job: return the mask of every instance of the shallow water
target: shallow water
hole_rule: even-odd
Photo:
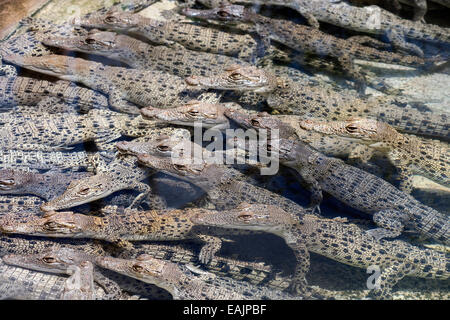
[[[450,68],[445,66],[434,72],[422,72],[413,68],[360,60],[355,60],[358,67],[375,75],[375,79],[401,91],[395,98],[436,113],[449,114],[450,102]],[[115,0],[101,0],[97,1],[73,0],[24,1],[22,6],[5,6],[0,9],[0,17],[9,15],[17,17],[16,21],[5,20],[0,26],[4,42],[0,44],[6,50],[5,43],[18,36],[31,31],[17,23],[22,18],[30,17],[46,20],[56,24],[66,24],[72,19],[120,2]],[[295,267],[295,257],[292,251],[281,238],[271,234],[246,236],[230,236],[218,253],[219,256],[251,262],[262,262],[271,270],[273,278],[280,279],[280,283],[287,283]],[[369,292],[366,284],[368,275],[365,269],[343,264],[322,255],[311,253],[311,267],[306,277],[309,285],[327,290],[330,296],[339,299],[364,299]],[[150,197],[159,197],[165,201],[167,208],[182,208],[200,206],[213,210],[214,204],[205,198],[205,192],[199,187],[158,171],[142,181],[151,188]],[[333,90],[348,97],[358,98],[358,94],[353,88],[353,82],[344,77],[327,72],[309,69],[298,63],[284,63],[274,62],[269,68],[279,75],[289,78],[295,82],[310,82],[325,90]],[[254,175],[247,180],[308,208],[310,193],[299,181],[293,170],[281,167],[275,175],[267,176]],[[393,299],[449,300],[450,296],[450,283],[448,279],[426,279],[406,277],[395,286],[392,293]],[[449,188],[419,175],[413,175],[413,196],[421,202],[439,211],[448,218],[449,212]],[[375,224],[371,221],[370,216],[346,205],[325,193],[321,208],[321,215],[326,218],[345,217],[363,229],[374,228]],[[139,194],[139,190],[121,190],[93,202],[64,209],[86,214],[97,214],[102,207],[113,204],[128,207]],[[28,165],[11,165],[11,149],[21,153],[22,143],[18,140],[17,147],[4,143],[1,147],[3,157],[0,161],[0,169],[11,168],[40,173],[56,170],[71,172],[71,168],[62,161],[47,168],[42,168],[39,158]],[[156,20],[193,22],[171,10],[177,7],[176,1],[163,0],[155,3],[136,13]],[[271,109],[262,98],[256,104],[249,93],[224,95],[226,102],[234,101],[253,111],[267,111],[277,115],[281,112]],[[265,15],[305,25],[305,19],[293,10],[276,6],[254,6]],[[397,238],[421,248],[425,247],[448,254],[449,248],[432,240],[424,239],[413,232],[406,232]],[[59,49],[56,53],[98,62],[111,66],[130,68],[126,63],[96,55]],[[10,207],[0,205],[0,216],[18,217],[26,212],[32,212],[36,215],[42,214],[34,201],[29,207],[20,202],[18,206]],[[450,8],[438,7],[438,10],[430,10],[425,17],[428,24],[435,24],[450,30],[450,22],[447,18],[450,12]],[[89,152],[89,156],[103,155],[93,141],[64,146],[59,152],[67,154]],[[421,42],[420,45],[426,56],[439,56],[448,58],[450,48]],[[400,181],[394,177],[397,172],[394,163],[381,162],[381,177],[398,187]],[[357,33],[321,22],[321,30],[341,38],[347,38]],[[35,79],[57,80],[54,78],[23,69],[13,64],[19,74]],[[18,111],[11,113],[12,105],[0,107],[3,115],[11,112],[8,122],[16,121],[16,127],[22,126]],[[30,190],[12,196],[0,186],[0,204],[14,198],[29,196]],[[365,94],[375,97],[387,97],[384,93],[368,86]],[[137,208],[141,210],[150,210],[153,202],[146,198]],[[122,135],[107,142],[111,144],[121,141],[130,141],[134,138]],[[51,199],[60,195],[66,190],[67,185],[55,189]],[[405,18],[411,18],[411,11],[406,7],[399,13]],[[160,125],[156,126],[155,133],[164,127],[185,128],[181,125]],[[35,104],[22,108],[24,114],[35,109]],[[80,106],[75,102],[67,106],[78,112]],[[73,168],[74,171],[94,171],[90,168]],[[112,147],[108,161],[117,157]],[[6,121],[2,121],[2,131],[9,130]],[[32,198],[39,204],[49,199]],[[29,48],[23,47],[18,49],[26,55]],[[140,292],[141,297],[152,299],[153,297]],[[134,35],[137,40],[148,41],[142,37]],[[0,247],[1,256],[11,252],[6,252]],[[54,116],[68,117],[64,112]],[[0,279],[6,282],[11,280],[6,276]],[[38,135],[45,136],[45,128]],[[201,250],[195,242],[194,250]],[[52,145],[52,140],[41,144]],[[183,240],[176,245],[185,245]],[[39,116],[32,121],[39,122]],[[282,51],[287,48],[280,44]],[[102,108],[98,104],[92,108]],[[204,266],[199,266],[206,270],[211,270]],[[73,87],[79,86],[73,81]],[[447,170],[450,166],[447,160]],[[0,181],[2,187],[6,184]]]

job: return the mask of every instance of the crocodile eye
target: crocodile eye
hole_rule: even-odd
[[[241,77],[240,73],[235,72],[235,73],[230,74],[230,78],[233,80],[237,80],[241,79]]]
[[[346,125],[346,129],[349,133],[353,133],[357,132],[358,128],[358,127],[352,125],[348,125],[347,127]]]
[[[109,23],[113,23],[117,22],[117,21],[116,17],[112,16],[107,16],[105,19],[105,21]]]
[[[175,169],[179,171],[184,171],[186,168],[184,165],[178,164],[174,164]]]
[[[42,261],[45,263],[50,264],[56,262],[56,259],[54,257],[48,256],[46,256],[42,258]]]
[[[84,188],[78,191],[79,194],[84,195],[88,194],[88,193],[90,190],[91,189],[87,187],[85,188]]]
[[[170,149],[170,147],[166,145],[162,144],[163,145],[158,145],[157,148],[159,151],[164,152],[169,151]]]
[[[252,217],[252,215],[248,214],[242,214],[237,217],[241,220],[247,221],[251,219]]]
[[[46,222],[43,226],[45,230],[53,231],[57,229],[58,224],[54,222]]]
[[[87,38],[85,41],[85,43],[89,44],[93,44],[97,42],[95,40],[91,38]]]
[[[16,182],[15,181],[12,177],[11,179],[4,179],[0,180],[0,185],[12,185]]]
[[[136,264],[132,266],[132,269],[136,272],[141,273],[144,269],[143,267],[137,264]]]

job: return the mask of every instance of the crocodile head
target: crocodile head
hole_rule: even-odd
[[[169,136],[163,135],[155,139],[147,141],[123,141],[116,143],[116,147],[120,153],[133,155],[137,156],[141,154],[151,154],[156,156],[165,157],[171,157],[176,152],[182,154],[186,152],[188,147],[189,149],[190,140],[183,138],[175,136]]]
[[[80,81],[79,77],[77,76],[79,72],[82,73],[86,71],[89,71],[91,66],[98,65],[98,63],[93,63],[84,59],[76,58],[60,55],[45,55],[36,57],[30,56],[8,56],[11,62],[27,69],[52,76],[54,76],[64,80],[73,81]]]
[[[387,124],[374,119],[362,118],[352,118],[344,121],[327,121],[310,119],[301,121],[299,123],[302,128],[306,130],[311,130],[328,135],[336,135],[345,138],[369,144],[376,142],[387,141],[392,138],[393,138],[398,134],[396,130]]]
[[[204,128],[209,128],[213,127],[218,129],[227,128],[229,127],[229,123],[228,119],[224,114],[225,106],[221,104],[214,104],[193,100],[184,105],[168,109],[163,109],[148,107],[141,109],[142,116],[146,119],[159,121],[174,124],[189,126],[193,126],[200,122]]]
[[[45,45],[61,48],[68,50],[95,54],[112,56],[115,53],[121,53],[124,49],[117,45],[119,35],[113,32],[99,31],[100,30],[92,30],[86,35],[74,37],[49,37],[42,40]]]
[[[259,93],[270,93],[279,87],[281,80],[267,70],[258,68],[254,66],[231,65],[225,68],[223,73],[216,75],[208,76],[191,76],[186,78],[185,81],[187,85],[207,88],[225,90],[248,91],[253,91]]]
[[[101,225],[101,218],[98,217],[88,216],[67,211],[68,212],[59,212],[51,211],[46,213],[40,218],[36,219],[34,218],[25,222],[17,221],[9,221],[1,225],[0,229],[3,233],[22,234],[37,236],[58,237],[85,237],[89,236],[89,231],[98,226]]]
[[[244,22],[249,21],[250,16],[249,15],[252,11],[241,5],[223,5],[218,7],[206,10],[198,10],[189,8],[185,8],[180,12],[184,15],[188,17],[201,19],[206,20],[210,19],[225,22]]]
[[[194,224],[208,226],[228,228],[249,230],[260,231],[264,231],[280,235],[285,230],[292,225],[292,216],[280,208],[272,205],[260,204],[255,204],[241,203],[239,206],[231,210],[211,212],[204,214],[200,213],[192,217],[191,220]]]
[[[116,191],[121,190],[117,180],[113,177],[105,173],[98,173],[96,175],[81,179],[72,181],[71,182],[64,193],[48,202],[41,205],[41,210],[46,211],[51,211],[74,207],[80,205],[104,198]]]
[[[0,194],[21,194],[27,191],[27,186],[35,180],[33,173],[20,170],[8,169],[2,169],[0,172]]]
[[[71,22],[72,25],[84,27],[89,28],[97,28],[114,30],[119,31],[133,31],[135,28],[140,26],[144,17],[137,14],[115,10],[111,10],[107,12],[95,12],[87,15],[83,17],[78,17],[74,18]]]
[[[107,256],[103,257],[97,257],[95,262],[99,266],[136,279],[148,283],[153,284],[165,289],[171,293],[175,292],[172,283],[178,279],[177,273],[181,273],[177,269],[175,264],[162,260],[154,258],[147,254],[143,254],[134,259],[120,259]]]
[[[72,265],[78,265],[90,257],[82,251],[66,247],[56,247],[37,254],[24,255],[14,254],[3,256],[2,259],[5,264],[16,266],[27,269],[43,272],[62,274],[66,273],[68,268]]]

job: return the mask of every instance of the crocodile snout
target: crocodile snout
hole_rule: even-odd
[[[151,120],[155,120],[157,118],[157,114],[162,111],[159,109],[151,107],[147,107],[140,110],[140,111],[143,118]]]

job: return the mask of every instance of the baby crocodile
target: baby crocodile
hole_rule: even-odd
[[[113,147],[109,142],[121,137],[122,135],[134,137],[143,136],[150,133],[154,128],[154,123],[144,120],[139,116],[132,115],[114,112],[109,110],[97,109],[93,109],[87,114],[67,113],[62,118],[60,114],[46,114],[38,113],[18,114],[4,113],[0,118],[2,125],[0,132],[2,139],[2,147],[7,148],[16,148],[26,150],[34,150],[51,151],[89,141],[94,141],[99,149],[103,150],[107,150]]]
[[[3,77],[0,78],[0,104],[1,108],[12,107],[19,105],[35,105],[39,103],[45,103],[49,101],[54,103],[63,101],[84,112],[94,108],[108,108],[108,103],[105,96],[92,90],[78,86],[71,82],[62,80],[54,81],[50,81],[21,76]]]
[[[176,42],[188,49],[226,55],[234,56],[246,61],[250,61],[254,60],[256,51],[258,44],[250,35],[245,35],[234,33],[228,33],[215,28],[208,28],[186,23],[178,22],[167,22],[151,19],[138,14],[116,11],[108,11],[110,12],[91,13],[84,17],[75,18],[72,24],[85,27],[108,29],[119,31],[124,31],[140,35],[154,43],[167,45],[173,47]]]
[[[284,114],[293,114],[304,116],[322,118],[333,120],[343,120],[353,117],[371,117],[387,123],[399,130],[409,133],[449,138],[449,123],[447,114],[439,114],[431,112],[425,112],[409,107],[397,106],[395,100],[379,98],[367,99],[361,99],[344,95],[334,90],[308,85],[298,82],[292,82],[285,78],[276,77],[269,70],[252,67],[229,66],[223,73],[211,77],[192,76],[185,79],[189,85],[223,90],[252,91],[264,95],[270,107]]]
[[[273,19],[256,14],[253,10],[239,5],[230,5],[208,10],[183,9],[183,14],[192,17],[206,19],[216,19],[222,21],[238,21],[254,23],[257,31],[267,44],[271,39],[281,43],[291,48],[307,54],[311,53],[321,56],[328,56],[336,59],[341,66],[347,73],[350,77],[356,80],[356,85],[359,92],[364,93],[366,86],[366,82],[364,76],[354,67],[354,58],[388,63],[392,63],[416,67],[429,64],[429,62],[419,57],[413,56],[408,56],[386,51],[381,51],[372,47],[364,46],[354,41],[338,38],[320,31],[317,29],[283,20]]]
[[[405,226],[410,226],[422,234],[449,245],[450,227],[450,222],[448,218],[437,211],[420,203],[411,196],[401,191],[386,181],[358,168],[346,164],[340,159],[325,156],[299,141],[280,139],[278,151],[281,163],[295,169],[308,185],[311,192],[311,204],[317,207],[322,199],[322,189],[337,199],[354,208],[373,215],[373,221],[380,227],[367,232],[377,240],[387,237],[396,237],[401,234]]]
[[[417,136],[404,134],[398,132],[388,124],[371,119],[358,118],[355,118],[344,121],[333,121],[307,120],[301,122],[300,126],[306,130],[316,131],[328,135],[336,135],[358,140],[369,145],[369,147],[387,153],[389,159],[395,164],[399,171],[402,180],[399,188],[405,192],[410,193],[412,189],[412,174],[419,174],[447,187],[450,187],[450,182],[447,175],[450,168],[450,151],[447,143],[436,140],[425,139]]]
[[[0,226],[3,233],[22,234],[36,236],[55,237],[90,238],[104,240],[119,243],[125,241],[155,241],[196,240],[204,243],[199,254],[200,262],[207,264],[221,247],[222,242],[219,236],[232,234],[231,231],[215,233],[213,229],[198,227],[190,221],[192,217],[210,214],[214,211],[205,209],[163,210],[140,211],[129,209],[124,209],[113,206],[108,206],[100,210],[106,217],[98,217],[68,212],[48,212],[40,219],[33,218],[25,222],[9,220]]]
[[[110,106],[120,111],[126,111],[130,113],[135,113],[123,100],[127,100],[135,104],[142,106],[152,105],[164,108],[170,107],[174,104],[185,102],[200,96],[201,90],[194,90],[186,85],[182,78],[161,71],[151,70],[141,70],[107,66],[100,63],[61,55],[48,55],[40,57],[23,57],[17,56],[11,59],[16,64],[28,69],[63,79],[81,83],[93,89],[108,95]]]
[[[45,173],[35,173],[14,169],[4,169],[0,171],[0,194],[14,194],[18,195],[27,194],[37,196],[47,201],[62,193],[67,187],[71,180],[83,178],[93,174],[86,172],[69,172],[49,171]]]
[[[118,156],[113,160],[109,162],[99,156],[96,163],[96,175],[71,182],[63,194],[42,205],[41,210],[48,211],[63,209],[72,207],[91,202],[108,196],[115,192],[126,189],[135,189],[141,192],[133,202],[131,206],[135,205],[146,197],[150,191],[150,187],[141,181],[147,178],[153,172],[149,168],[140,166],[134,157],[130,156]],[[155,138],[161,135],[178,135],[182,136],[190,133],[185,130],[169,128],[162,128],[147,134],[151,137]],[[164,206],[160,197],[152,195],[152,204],[157,208]]]
[[[189,50],[180,45],[174,48],[170,48],[162,45],[153,46],[126,35],[103,31],[93,30],[89,34],[76,37],[52,37],[42,40],[44,44],[65,49],[99,55],[123,62],[136,69],[154,69],[158,70],[182,77],[193,75],[208,75],[219,72],[223,67],[232,64],[248,65],[248,64],[235,58],[223,55]]]
[[[415,44],[407,42],[405,38],[436,43],[450,44],[450,33],[448,28],[444,28],[436,25],[428,24],[406,20],[376,6],[358,7],[350,5],[345,1],[327,0],[240,0],[236,2],[243,2],[279,5],[286,6],[296,10],[306,18],[312,26],[318,28],[319,24],[318,20],[341,27],[361,32],[385,36],[395,49],[407,51],[423,56],[422,50]]]
[[[377,266],[381,272],[377,288],[373,290],[374,297],[385,299],[390,297],[392,287],[404,277],[409,275],[417,277],[447,279],[450,275],[448,254],[444,254],[433,250],[416,247],[402,241],[375,241],[356,225],[343,222],[339,219],[326,219],[307,214],[301,217],[296,218],[282,210],[268,210],[261,206],[244,206],[240,209],[226,214],[221,212],[195,219],[194,222],[208,226],[264,231],[275,234],[285,239],[286,243],[301,254],[296,255],[299,260],[300,269],[296,276],[300,285],[296,289],[301,292],[305,290],[306,283],[305,276],[309,270],[309,252],[313,252],[345,264],[365,269],[371,266]]]
[[[181,265],[158,259],[152,257],[144,254],[134,259],[127,260],[110,257],[106,257],[97,259],[97,264],[103,267],[148,283],[154,284],[169,291],[175,300],[182,300],[186,299],[199,300],[225,300],[234,299],[238,300],[259,299],[301,299],[301,297],[296,297],[279,291],[257,286],[223,277],[223,278],[202,270],[193,267]]]

